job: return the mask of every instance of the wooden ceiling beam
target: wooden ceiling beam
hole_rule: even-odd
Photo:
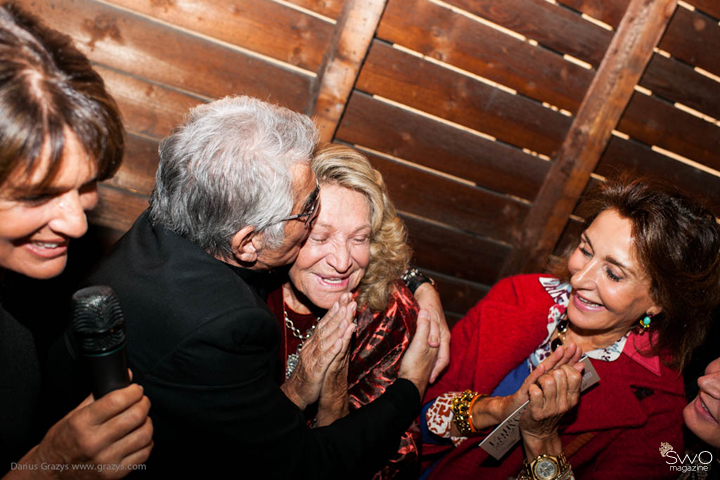
[[[563,230],[603,152],[645,69],[677,6],[677,0],[632,0],[629,5],[574,119],[566,137],[556,156],[531,209],[517,236],[518,242],[503,267],[502,276],[523,272],[540,271],[545,267],[547,257],[551,254]]]
[[[373,39],[384,10],[387,0],[346,0],[337,21],[333,35],[319,71],[311,98],[312,104],[310,110],[320,130],[321,141],[327,142],[331,141],[337,128],[362,65]]]

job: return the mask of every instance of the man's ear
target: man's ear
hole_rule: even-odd
[[[260,234],[256,231],[254,226],[245,226],[232,237],[231,247],[236,260],[241,263],[246,263],[251,264],[256,262],[258,257],[258,252],[262,246],[262,239],[264,235]]]

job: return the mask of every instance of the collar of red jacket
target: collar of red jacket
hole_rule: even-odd
[[[648,333],[640,334],[633,332],[629,335],[622,353],[627,355],[633,360],[647,369],[651,372],[658,376],[661,376],[660,359],[658,355],[649,356],[645,356],[640,352],[645,352],[649,350],[651,346],[651,335],[655,340],[655,336]]]

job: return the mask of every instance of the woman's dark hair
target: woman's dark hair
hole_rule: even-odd
[[[657,334],[650,354],[662,353],[670,356],[670,365],[682,369],[693,351],[703,342],[710,323],[712,311],[720,299],[720,229],[713,214],[698,201],[673,186],[658,179],[647,177],[633,179],[624,176],[598,185],[584,200],[578,210],[587,228],[602,211],[613,209],[622,217],[630,220],[637,258],[651,281],[650,296],[663,312],[653,318],[651,328]]]
[[[65,143],[66,128],[73,132],[91,160],[97,163],[99,181],[108,178],[116,172],[122,160],[124,144],[124,131],[116,103],[106,91],[103,80],[93,69],[89,61],[72,43],[70,38],[41,24],[38,20],[11,3],[0,5],[0,113],[0,187],[4,186],[11,174],[18,172],[28,177],[39,167],[41,154],[49,153],[48,169],[38,187],[48,186],[59,170]]]

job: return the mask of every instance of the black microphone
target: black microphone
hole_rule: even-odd
[[[93,392],[96,400],[114,390],[125,387],[130,384],[127,365],[125,324],[118,297],[109,286],[90,286],[77,291],[72,297],[73,311],[73,327],[80,352],[85,358],[89,367],[94,387]]]

